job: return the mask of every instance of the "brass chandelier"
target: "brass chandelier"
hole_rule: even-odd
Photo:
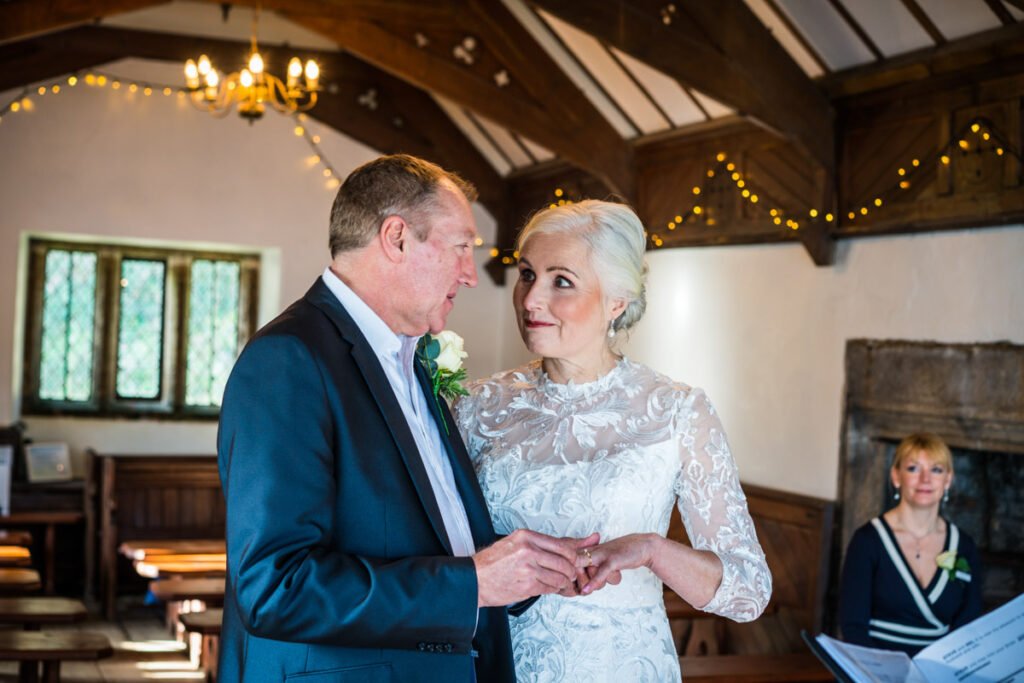
[[[259,12],[259,7],[254,11],[250,54],[246,67],[222,77],[207,55],[203,54],[197,60],[187,59],[184,69],[186,85],[191,94],[190,99],[196,107],[219,117],[225,116],[237,102],[239,115],[252,122],[262,117],[268,104],[282,113],[306,112],[316,104],[319,90],[319,66],[312,58],[303,65],[299,58],[293,56],[288,64],[286,78],[282,80],[265,70],[265,63],[259,51],[256,38]]]

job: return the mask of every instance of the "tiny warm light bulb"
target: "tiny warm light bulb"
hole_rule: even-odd
[[[996,149],[996,153],[998,156],[1002,156],[1004,153],[1004,152],[1003,148],[1000,147]]]
[[[965,140],[962,139],[958,141],[958,146],[959,144],[960,148],[965,150],[969,149],[969,143]]]
[[[694,186],[692,189],[692,193],[695,195],[699,195],[701,192],[701,188],[698,186]]]
[[[980,125],[977,123],[972,123],[971,128],[972,132],[977,133],[980,129]]]
[[[70,76],[68,79],[68,84],[73,87],[77,84],[78,80],[79,79],[75,76]]]
[[[52,93],[57,94],[59,93],[61,89],[59,85],[55,84],[56,85],[53,85],[51,89]]]
[[[219,76],[216,70],[210,70],[205,76],[206,85],[211,88],[216,88],[219,84]]]
[[[91,86],[96,84],[96,78],[94,74],[90,73],[86,75],[85,80],[86,84]]]
[[[853,211],[849,212],[848,217],[851,221],[852,220],[856,218],[856,215]]]
[[[19,102],[12,102],[10,105],[10,110],[12,113],[16,113],[20,110],[21,106]]]
[[[731,176],[732,180],[737,181],[741,178],[738,172],[733,172]]]
[[[474,241],[475,246],[482,246],[484,242],[482,237],[476,237]]]
[[[46,87],[44,86],[40,86],[37,90],[38,94],[41,95],[45,95],[46,91]]]
[[[912,164],[914,167],[918,167],[920,165],[920,161],[916,158],[912,160]]]
[[[782,222],[780,217],[776,216],[773,220],[773,223],[776,225],[780,225],[781,223]]]
[[[99,75],[96,81],[98,86],[103,87],[105,86],[107,82],[107,78],[103,75]]]
[[[169,87],[165,87],[162,92],[166,96],[170,96],[173,92],[171,88]]]
[[[745,186],[745,181],[741,179],[737,181],[737,187],[742,188],[746,187]]]
[[[319,67],[315,61],[311,59],[306,62],[305,67],[305,75],[308,89],[316,89],[320,73]]]
[[[674,217],[674,221],[677,223],[682,223],[683,221],[683,219],[681,215],[677,215]]]
[[[742,194],[742,195],[744,198],[748,198],[750,195],[750,191],[747,189],[743,189]]]
[[[202,54],[199,59],[197,65],[198,74],[202,76],[206,76],[212,69],[212,65],[210,60],[206,54]]]
[[[905,168],[901,168],[903,167],[899,168],[897,172],[899,176],[904,176],[906,175],[906,171]]]
[[[735,164],[731,162],[726,166],[727,170],[731,172],[735,170]]]
[[[908,189],[910,186],[910,182],[905,180],[901,181],[899,185],[901,189]]]
[[[671,221],[667,223],[667,227],[671,232],[671,230],[675,230],[677,226],[675,222]]]
[[[707,172],[707,176],[708,178],[712,178],[715,177],[715,171],[711,169],[710,168]]]
[[[811,210],[810,208],[809,214],[811,218],[815,218],[819,215],[817,209],[812,208]]]
[[[769,210],[769,212],[772,217],[779,215],[777,209],[773,208]]]
[[[147,86],[148,87],[145,87],[143,91],[145,96],[149,96],[152,95],[152,91],[153,92],[151,87]]]
[[[758,195],[754,194],[753,193],[750,197],[750,201],[753,203],[757,203],[759,200]]]
[[[884,201],[880,198],[875,198],[874,203],[876,207],[881,207],[883,202]]]
[[[555,198],[556,197],[562,197],[564,193],[562,189],[557,187],[554,191]]]
[[[868,211],[868,208],[866,207],[861,207],[860,212],[863,215],[867,215]]]
[[[316,135],[312,136],[312,138],[313,144],[319,144],[321,140],[320,136]]]
[[[264,61],[262,57],[258,52],[254,52],[250,57],[248,65],[250,72],[255,76],[262,74],[264,70]]]
[[[695,205],[692,210],[694,214],[698,215],[702,214],[703,210],[701,206],[699,205]]]
[[[30,98],[26,97],[21,100],[22,108],[26,111],[32,111],[34,107],[33,101]]]
[[[121,84],[119,81],[115,80],[116,81],[113,81],[111,85],[112,89],[116,90],[120,90]]]
[[[242,86],[248,88],[252,86],[254,82],[254,78],[251,72],[247,69],[242,69],[239,76],[239,81]]]
[[[717,162],[723,162],[726,158],[726,154],[723,152],[719,152],[716,157]]]
[[[326,167],[323,171],[323,175],[326,177],[331,177],[332,173],[331,169],[327,168]]]
[[[982,135],[983,140],[988,141],[990,138],[991,137],[989,133],[988,132],[984,132]]]
[[[490,256],[493,258],[497,257],[499,254],[499,250],[496,248],[492,248],[489,252]]]
[[[135,93],[138,89],[138,88],[137,84],[133,83],[129,85],[129,91],[133,93]]]
[[[294,129],[294,134],[297,136],[303,136],[305,132],[304,128],[301,126],[296,126]]]
[[[834,217],[832,213],[827,213],[825,216],[825,220],[830,223],[833,221]]]
[[[945,165],[949,165],[950,163],[950,157],[946,155],[942,155],[940,158],[941,163]]]

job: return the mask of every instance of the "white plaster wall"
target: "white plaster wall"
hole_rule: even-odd
[[[234,114],[218,120],[173,96],[129,94],[126,81],[121,89],[63,85],[60,95],[31,93],[33,111],[5,115],[0,123],[0,425],[18,418],[21,368],[20,330],[23,318],[24,248],[29,233],[204,246],[232,246],[264,253],[261,322],[265,322],[306,291],[328,262],[327,224],[334,191],[327,189],[320,168],[310,165],[311,149],[293,133],[293,120],[271,113],[251,127]],[[59,440],[70,443],[77,470],[86,446],[112,452],[169,453],[212,453],[215,448],[215,423],[26,417],[29,436],[38,441]],[[342,176],[378,153],[310,120],[309,128],[320,135],[323,152]],[[101,69],[120,76],[176,85],[181,76],[179,65],[126,59]],[[463,330],[494,310],[493,286],[484,273],[478,291],[463,292],[453,318]],[[482,373],[499,365],[501,341],[493,326],[480,325],[469,370]],[[495,229],[488,213],[475,207],[481,233],[490,242]],[[0,93],[2,104],[12,100],[19,92]]]

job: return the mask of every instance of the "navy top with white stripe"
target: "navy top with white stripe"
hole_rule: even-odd
[[[970,573],[959,572],[952,579],[944,569],[937,571],[926,587],[920,586],[898,545],[894,532],[881,516],[856,530],[848,547],[841,580],[839,620],[844,640],[855,644],[884,649],[904,651],[911,655],[949,632],[982,614],[980,560],[973,540],[948,521],[944,550],[953,550],[969,563]]]

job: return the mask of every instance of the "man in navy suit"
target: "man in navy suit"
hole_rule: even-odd
[[[506,606],[546,592],[571,593],[581,565],[577,551],[597,539],[557,539],[524,530],[496,539],[476,478],[447,406],[428,395],[430,379],[414,352],[420,335],[442,331],[459,286],[475,287],[473,188],[453,174],[415,157],[396,155],[377,159],[355,170],[341,186],[331,211],[330,238],[332,262],[307,293],[252,338],[239,358],[225,390],[218,439],[219,468],[226,501],[228,569],[219,673],[221,680],[322,682],[514,681]]]

